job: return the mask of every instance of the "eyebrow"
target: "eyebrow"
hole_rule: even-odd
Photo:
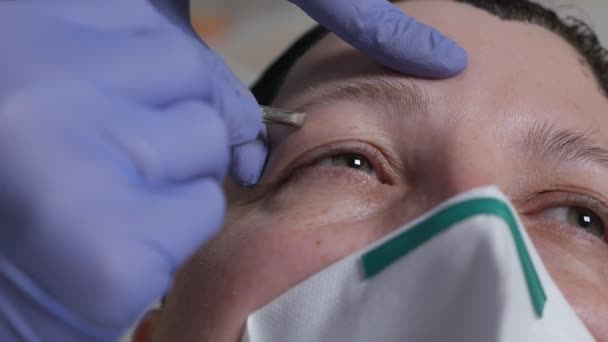
[[[430,98],[427,93],[410,79],[384,76],[376,76],[372,77],[364,77],[339,83],[331,83],[308,89],[303,97],[307,100],[300,106],[309,110],[344,100],[351,101],[377,109],[378,113],[386,115],[390,118],[399,122],[414,115],[423,115],[428,113],[430,105]]]
[[[580,164],[594,164],[603,168],[608,168],[608,150],[593,143],[591,137],[593,134],[592,130],[583,132],[572,129],[560,129],[551,124],[545,122],[531,126],[524,136],[522,150],[531,157],[552,162],[557,165]]]
[[[309,109],[320,107],[337,102],[341,100],[352,101],[375,108],[380,114],[387,115],[389,119],[396,120],[398,124],[408,124],[403,121],[419,115],[425,115],[429,113],[430,103],[430,96],[411,79],[385,76],[369,76],[338,83],[331,83],[310,89],[304,93],[305,103],[301,107]],[[556,165],[593,164],[608,170],[608,149],[596,145],[591,138],[594,132],[590,131],[580,131],[573,129],[561,129],[547,122],[533,124],[523,135],[522,151],[530,157],[551,162]]]

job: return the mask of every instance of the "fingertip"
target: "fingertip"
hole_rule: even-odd
[[[403,73],[416,77],[431,78],[446,78],[455,76],[464,70],[468,62],[468,55],[465,49],[452,39],[445,35],[439,30],[418,21],[414,18],[397,10],[399,14],[386,15],[392,19],[384,21],[386,26],[393,25],[398,29],[392,30],[379,29],[376,40],[385,43],[380,45],[378,60],[383,61],[385,65]]]
[[[262,139],[256,139],[256,140],[240,145],[233,147],[232,157],[231,174],[236,183],[242,186],[253,186],[258,182],[262,175],[268,152],[266,144]]]
[[[440,32],[434,31],[441,36],[441,43],[432,50],[430,58],[432,62],[427,75],[420,75],[426,77],[445,78],[457,75],[465,69],[468,63],[468,54],[465,49],[452,39],[444,36]]]
[[[411,76],[427,78],[445,78],[454,76],[463,71],[468,63],[468,56],[465,50],[454,41],[437,30],[420,22],[405,13],[395,5],[385,0],[290,0],[301,8],[321,24],[375,61],[392,69]]]
[[[383,55],[377,56],[377,59],[385,65],[399,72],[416,77],[439,79],[452,77],[457,75],[465,69],[468,63],[468,54],[465,49],[452,39],[447,37],[437,30],[416,22],[415,25],[419,25],[421,29],[414,31],[420,33],[419,35],[412,37],[410,32],[405,33],[402,41],[390,47],[393,51],[391,52],[388,48]]]

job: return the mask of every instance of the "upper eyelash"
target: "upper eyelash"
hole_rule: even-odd
[[[608,229],[608,206],[601,201],[597,199],[590,197],[586,195],[570,194],[566,194],[564,202],[571,203],[567,206],[573,206],[581,208],[586,209],[590,206],[591,211],[597,214],[601,219]]]
[[[552,208],[563,207],[577,207],[583,209],[589,210],[593,213],[598,216],[604,229],[604,234],[608,236],[608,206],[602,201],[590,196],[576,193],[569,193],[565,192],[560,198],[553,200],[549,200],[548,204],[540,206],[542,211]],[[564,192],[562,191],[545,191],[543,194],[555,192]]]
[[[386,163],[379,160],[382,156],[381,152],[375,151],[370,147],[363,147],[364,143],[342,142],[335,142],[331,144],[318,147],[304,154],[288,165],[285,168],[280,174],[278,178],[277,187],[281,187],[291,178],[294,173],[303,168],[311,166],[326,158],[345,153],[354,153],[359,154],[369,160],[376,171],[379,179],[382,183],[390,183],[389,178],[385,169],[387,167]]]

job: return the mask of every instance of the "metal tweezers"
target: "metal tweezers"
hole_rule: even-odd
[[[281,109],[264,106],[260,106],[262,113],[263,123],[268,124],[281,124],[290,126],[298,128],[302,127],[306,118],[306,113],[289,111]]]

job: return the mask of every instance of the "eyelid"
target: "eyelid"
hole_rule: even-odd
[[[605,229],[607,230],[605,233],[608,234],[608,204],[604,203],[603,201],[588,195],[563,191],[548,191],[536,195],[531,200],[533,209],[531,213],[527,214],[536,215],[545,210],[553,208],[572,206],[591,210],[599,216]],[[544,198],[549,196],[549,199]]]
[[[290,163],[283,169],[277,178],[277,185],[278,187],[285,183],[294,173],[303,168],[311,166],[325,158],[342,153],[354,153],[359,154],[369,160],[374,168],[381,183],[390,185],[394,184],[396,176],[385,156],[380,150],[371,144],[359,141],[339,141],[317,147],[310,151],[306,152]]]
[[[583,208],[587,208],[591,209],[596,212],[602,218],[603,222],[608,229],[608,205],[597,199],[587,195],[576,194],[570,193],[566,193],[564,203],[572,203],[568,206],[577,206]]]

